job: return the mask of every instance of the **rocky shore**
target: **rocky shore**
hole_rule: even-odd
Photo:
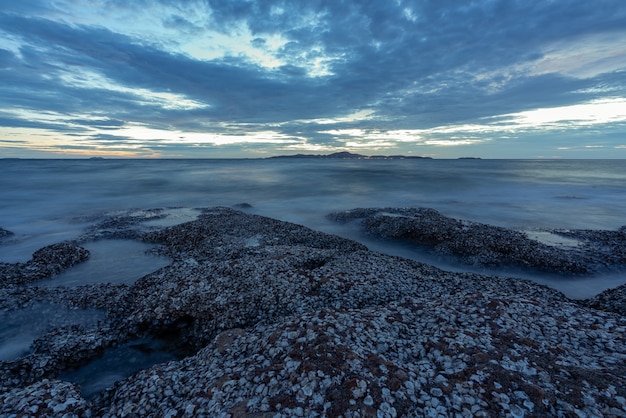
[[[50,329],[34,341],[32,353],[0,364],[0,416],[89,416],[96,417],[153,416],[263,417],[322,416],[367,417],[433,416],[471,417],[626,416],[626,348],[625,287],[610,290],[589,301],[573,301],[558,292],[530,281],[468,273],[451,273],[417,262],[373,252],[358,243],[293,224],[220,207],[205,209],[197,220],[168,228],[142,227],[142,220],[160,216],[158,211],[117,215],[105,219],[76,241],[45,249],[46,264],[39,255],[25,265],[3,265],[0,274],[0,312],[11,312],[44,302],[76,309],[87,308],[101,309],[105,318],[94,326],[74,325]],[[173,258],[172,263],[127,285],[104,284],[73,287],[40,287],[23,284],[44,277],[29,271],[57,272],[86,257],[80,243],[109,236],[133,238],[158,245],[159,251]],[[179,359],[145,368],[92,397],[85,397],[77,384],[60,379],[62,373],[99,357],[103,352],[140,338],[166,339]],[[541,256],[540,245],[518,260],[571,273],[597,267],[592,259],[563,257],[553,262]],[[458,224],[424,211],[430,221],[417,220],[421,232],[438,222],[453,237]],[[372,219],[372,230],[404,225],[406,214],[390,212],[397,221]],[[503,258],[496,250],[507,242],[507,238],[476,259],[518,262],[516,257]],[[531,245],[519,236],[514,244]],[[463,224],[470,232],[477,226]]]
[[[33,253],[31,260],[25,263],[4,263],[0,262],[0,283],[5,284],[13,284],[28,283],[33,281],[51,277],[74,265],[86,260],[89,256],[89,251],[74,244],[67,243],[51,244]]]
[[[474,266],[515,266],[528,269],[565,275],[594,273],[617,267],[622,268],[626,266],[626,226],[614,231],[570,230],[553,229],[541,231],[545,234],[566,239],[573,244],[565,245],[551,245],[532,238],[527,233],[481,223],[447,217],[433,209],[427,208],[361,208],[328,214],[328,218],[338,222],[358,222],[370,234],[387,239],[395,240],[429,248],[433,253],[451,257],[463,264]]]

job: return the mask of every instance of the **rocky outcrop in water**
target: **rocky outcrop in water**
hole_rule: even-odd
[[[397,240],[428,248],[436,254],[453,257],[459,262],[472,266],[513,266],[560,274],[590,274],[608,268],[626,265],[626,233],[623,228],[617,231],[552,230],[547,232],[581,241],[579,245],[573,247],[549,245],[528,237],[525,233],[495,226],[447,217],[433,209],[425,208],[367,208],[331,213],[327,217],[338,222],[358,221],[368,233],[387,239]]]
[[[626,265],[626,226],[622,226],[617,230],[613,231],[609,230],[554,230],[553,232],[561,236],[577,240],[582,244],[581,249],[585,259],[589,260],[590,266],[597,266],[596,269],[615,267],[622,267]]]
[[[0,226],[0,239],[13,235],[14,235],[13,232],[10,231],[2,228]]]
[[[289,417],[294,416],[623,416],[626,412],[626,319],[620,314],[598,310],[568,299],[558,292],[529,281],[466,273],[451,273],[417,262],[368,251],[363,245],[296,225],[222,208],[207,209],[197,221],[142,234],[142,239],[158,244],[175,262],[127,286],[97,285],[51,289],[17,286],[0,287],[2,309],[14,309],[35,298],[78,307],[100,307],[108,317],[95,328],[73,326],[51,330],[34,342],[34,353],[11,362],[0,362],[0,415],[159,416]],[[185,357],[141,370],[91,399],[85,399],[76,385],[58,379],[58,372],[100,355],[104,350],[137,338],[152,336],[176,341]]]
[[[12,284],[25,283],[50,277],[61,272],[74,265],[84,261],[89,258],[89,251],[79,246],[69,243],[59,243],[47,246],[36,251],[32,256],[31,260],[25,263],[8,263],[0,262],[0,284],[5,285]]]

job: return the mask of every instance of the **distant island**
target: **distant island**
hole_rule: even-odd
[[[268,157],[271,159],[291,159],[295,158],[308,159],[374,159],[378,160],[383,159],[390,159],[394,160],[405,159],[432,159],[431,157],[415,156],[393,155],[389,156],[379,155],[370,156],[347,152],[338,152],[330,154],[306,154],[284,155]]]

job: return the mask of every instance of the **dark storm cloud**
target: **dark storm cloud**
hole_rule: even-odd
[[[0,139],[0,143],[6,144],[8,145],[23,144],[27,144],[27,141],[21,140],[12,140]]]
[[[0,48],[0,68],[5,68],[7,67],[13,62],[14,58],[14,54],[7,50],[3,49]]]
[[[96,134],[98,135],[93,135],[88,138],[94,142],[105,142],[109,144],[115,144],[119,145],[123,144],[127,144],[132,138],[124,136],[104,134]]]
[[[536,106],[562,105],[571,99],[571,92],[590,83],[556,75],[543,77],[520,77],[507,83],[495,94],[489,92],[484,84],[495,80],[477,81],[471,79],[472,74],[493,71],[504,66],[511,66],[540,56],[541,45],[569,37],[613,30],[626,26],[625,8],[616,2],[582,3],[573,1],[545,2],[531,4],[520,2],[452,2],[439,1],[418,3],[408,2],[395,8],[384,2],[329,2],[320,4],[325,25],[319,35],[306,33],[301,42],[311,44],[316,37],[333,52],[345,54],[348,58],[334,65],[333,89],[359,99],[365,105],[376,105],[379,112],[391,116],[400,115],[435,123],[448,123],[488,115],[500,110],[505,97],[509,112],[524,110]],[[250,21],[259,22],[273,21],[256,16]]]

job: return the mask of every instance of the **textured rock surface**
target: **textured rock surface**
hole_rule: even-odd
[[[491,225],[449,218],[432,209],[426,208],[367,208],[332,213],[327,217],[339,222],[359,221],[367,232],[383,238],[403,241],[430,248],[437,254],[453,256],[462,263],[475,266],[515,266],[561,274],[588,274],[612,267],[626,265],[626,231],[623,227],[616,231],[552,230],[546,232],[579,241],[579,245],[569,247],[549,245],[528,237],[525,233]]]
[[[89,251],[76,245],[68,243],[59,243],[47,246],[36,251],[28,262],[24,263],[6,263],[0,262],[0,284],[6,285],[10,284],[23,283],[50,277],[78,263],[85,261],[89,256]]]
[[[75,326],[51,330],[34,342],[34,353],[11,362],[0,362],[0,415],[155,416],[254,416],[258,417],[291,416],[622,416],[626,413],[626,320],[623,315],[601,310],[569,300],[560,293],[528,281],[465,273],[449,273],[417,262],[372,252],[357,243],[292,224],[221,208],[211,208],[196,221],[139,235],[144,240],[158,244],[175,262],[128,285],[97,285],[51,289],[10,285],[0,288],[1,309],[15,309],[39,299],[76,307],[97,307],[106,311],[107,319],[93,329]],[[58,379],[58,372],[100,355],[104,349],[145,336],[168,337],[188,353],[187,357],[142,370],[89,400],[84,399],[76,386]]]
[[[591,307],[598,309],[619,313],[619,314],[626,317],[626,285],[623,285],[616,288],[609,289],[588,300],[584,301],[584,303]]]

